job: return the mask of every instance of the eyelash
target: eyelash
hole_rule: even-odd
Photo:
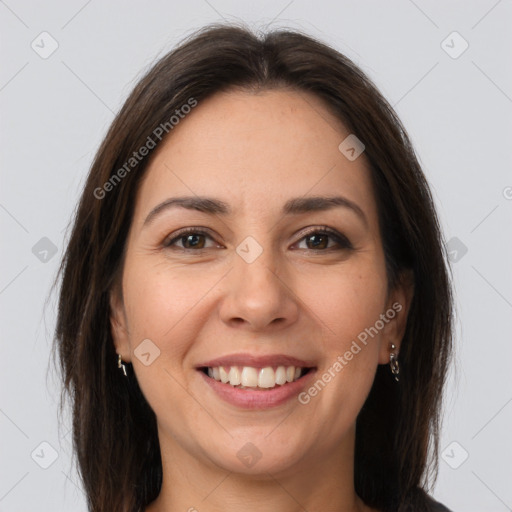
[[[326,226],[320,226],[322,227],[317,227],[303,234],[302,238],[295,243],[301,242],[306,238],[312,235],[322,235],[331,237],[335,242],[339,244],[341,248],[333,250],[354,250],[349,238]],[[163,243],[163,248],[171,248],[175,242],[184,238],[188,235],[201,235],[212,238],[210,233],[200,228],[184,228],[183,230],[179,231],[170,238],[166,239]],[[182,248],[182,252],[192,252],[199,253],[208,250],[209,248],[194,249],[186,248]],[[316,252],[330,252],[334,248],[327,248],[318,250],[312,249],[302,249],[304,250]]]

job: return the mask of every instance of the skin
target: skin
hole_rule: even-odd
[[[353,465],[356,418],[371,388],[378,364],[389,364],[391,342],[400,348],[413,288],[403,285],[388,294],[384,257],[368,164],[364,155],[350,162],[337,147],[350,133],[316,96],[287,90],[257,92],[233,91],[220,93],[200,103],[176,128],[154,156],[139,189],[122,272],[122,290],[111,293],[111,324],[115,346],[124,361],[131,362],[144,395],[156,414],[164,473],[161,493],[145,512],[192,511],[278,510],[282,512],[337,510],[371,511],[354,492]],[[403,308],[306,406],[293,399],[269,410],[243,410],[224,402],[213,393],[195,367],[202,362],[232,353],[283,354],[314,361],[319,377],[344,353],[358,334],[371,326],[397,301]],[[290,197],[343,195],[361,207],[367,223],[346,207],[284,217],[280,208]],[[154,207],[169,198],[186,195],[220,198],[235,210],[227,217],[179,208],[164,210],[145,226],[144,221]],[[303,229],[325,225],[348,237],[354,249],[348,249],[329,237],[321,237],[317,247]],[[180,228],[207,227],[210,235],[196,239],[203,250],[194,249],[182,238],[169,247],[163,246]],[[247,236],[252,236],[264,251],[249,264],[235,250]],[[161,352],[147,367],[134,354],[135,348],[148,338]],[[251,468],[242,464],[236,454],[248,441],[257,447],[262,456]]]

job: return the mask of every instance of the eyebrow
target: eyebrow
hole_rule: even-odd
[[[193,196],[184,196],[167,199],[153,208],[144,221],[144,227],[152,222],[158,215],[167,210],[175,208],[181,208],[193,210],[212,215],[230,216],[233,212],[229,204],[221,200],[209,197]],[[368,221],[363,211],[356,203],[342,196],[311,196],[290,199],[284,205],[282,211],[282,215],[297,215],[310,212],[331,210],[332,208],[341,207],[352,210],[368,227]]]

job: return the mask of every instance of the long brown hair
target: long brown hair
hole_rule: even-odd
[[[132,366],[128,365],[128,379],[116,366],[117,359],[110,328],[109,294],[121,276],[125,245],[132,218],[137,188],[156,149],[135,163],[129,159],[142,147],[161,143],[154,130],[160,126],[172,137],[171,117],[192,99],[200,104],[206,97],[233,87],[251,90],[282,88],[313,93],[323,99],[329,110],[366,145],[364,154],[370,164],[390,290],[396,285],[407,270],[414,276],[414,294],[399,355],[401,380],[396,384],[387,366],[379,366],[369,395],[356,421],[355,490],[368,505],[387,511],[428,510],[430,477],[436,479],[442,393],[452,349],[452,296],[446,252],[431,193],[404,127],[387,101],[365,74],[344,55],[307,35],[291,30],[279,30],[258,36],[244,26],[212,24],[196,32],[157,62],[141,79],[116,116],[94,159],[75,215],[73,227],[59,272],[60,288],[55,346],[64,382],[61,407],[67,395],[72,404],[74,450],[91,512],[134,512],[142,509],[158,496],[163,478],[155,416],[139,388]]]

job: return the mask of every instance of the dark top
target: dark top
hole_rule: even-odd
[[[431,503],[432,508],[431,509],[432,512],[452,512],[452,511],[442,504],[429,497],[429,499]]]

